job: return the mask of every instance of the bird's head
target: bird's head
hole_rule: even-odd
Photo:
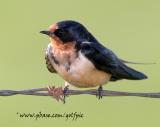
[[[67,20],[66,21],[62,21],[51,25],[48,29],[49,30],[40,31],[40,33],[48,35],[51,39],[52,40],[54,40],[59,39],[61,43],[65,43],[64,44],[68,42],[78,42],[89,41],[94,38],[93,37],[87,30],[83,25],[75,21]]]

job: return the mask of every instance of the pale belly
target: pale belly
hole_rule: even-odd
[[[78,58],[76,58],[72,64],[70,66],[68,70],[67,70],[65,65],[54,65],[54,67],[60,76],[65,80],[71,84],[77,87],[93,87],[101,85],[103,85],[109,81],[111,77],[111,75],[102,71],[97,70],[93,64],[86,58],[80,53]]]

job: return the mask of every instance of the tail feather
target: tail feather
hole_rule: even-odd
[[[121,80],[122,79],[137,80],[147,79],[147,76],[144,74],[138,71],[131,68],[120,62],[119,65],[119,66],[113,73],[113,77],[112,75],[111,81]]]
[[[157,64],[155,62],[149,63],[136,62],[127,61],[125,60],[119,59],[121,62],[129,64],[140,64],[144,65]]]

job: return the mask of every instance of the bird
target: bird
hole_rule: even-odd
[[[63,93],[65,98],[69,84],[79,88],[85,88],[98,87],[97,92],[98,99],[102,98],[102,94],[103,90],[102,86],[109,82],[113,82],[118,81],[123,79],[132,80],[140,80],[147,79],[147,76],[143,73],[132,68],[126,65],[126,63],[133,63],[121,59],[111,50],[98,41],[87,29],[84,25],[76,21],[70,20],[63,20],[65,21],[60,21],[49,26],[50,27],[46,30],[39,31],[41,33],[49,36],[50,42],[46,50],[45,55],[46,63],[48,70],[52,73],[56,73],[65,80],[65,86],[63,91],[62,88],[48,87],[48,92],[54,96],[57,100],[61,99],[60,95]]]

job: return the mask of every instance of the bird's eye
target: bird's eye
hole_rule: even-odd
[[[70,34],[70,32],[66,29],[57,29],[54,33],[56,36],[60,38],[63,42],[67,42],[72,41],[74,40],[72,34]]]
[[[66,32],[64,29],[58,29],[54,32],[55,34],[55,35],[59,37],[63,36]]]

